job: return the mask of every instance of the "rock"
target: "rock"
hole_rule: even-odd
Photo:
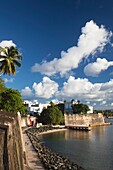
[[[61,170],[86,170],[84,169],[73,162],[72,162],[68,159],[59,154],[54,152],[43,144],[44,143],[41,143],[38,137],[40,132],[43,132],[51,129],[51,130],[56,128],[50,127],[42,127],[38,128],[31,128],[26,131],[26,132],[32,143],[34,147],[37,152],[39,157],[44,165],[46,169],[51,170],[58,170],[56,169]]]

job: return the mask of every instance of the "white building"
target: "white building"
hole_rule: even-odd
[[[93,113],[93,106],[88,106],[90,110],[87,112],[88,114]]]
[[[37,99],[36,101],[35,99],[33,102],[26,100],[24,100],[24,105],[28,108],[28,112],[31,113],[39,113],[39,114],[44,110],[42,109],[47,108],[47,106],[51,105],[50,104],[46,104],[38,103]]]

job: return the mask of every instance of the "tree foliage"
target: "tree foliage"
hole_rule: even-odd
[[[79,102],[75,104],[72,104],[73,113],[76,114],[85,114],[90,110],[88,106]]]
[[[59,110],[57,106],[55,106],[52,102],[50,107],[49,105],[48,108],[43,110],[41,114],[40,115],[39,117],[38,115],[38,122],[40,122],[46,125],[50,125],[54,124],[54,125],[62,123],[64,120],[62,112]]]
[[[65,104],[64,103],[60,103],[58,104],[57,105],[58,109],[63,113],[64,116],[64,112]]]
[[[21,95],[19,91],[18,90],[14,90],[10,88],[8,89],[7,87],[6,90],[2,92],[1,91],[0,106],[0,110],[6,111],[9,112],[16,112],[20,111],[21,113],[25,113],[27,112],[27,108],[25,107],[21,98]]]
[[[9,47],[1,48],[0,51],[0,72],[4,73],[2,74],[7,74],[9,75],[14,74],[15,76],[16,72],[16,66],[20,67],[21,65],[19,62],[19,60],[22,60],[22,56],[21,56],[19,51],[18,50],[18,49],[13,46]]]
[[[2,92],[6,90],[5,84],[4,86],[4,82],[0,77],[0,95],[1,93]]]
[[[1,110],[9,112],[17,112],[19,111],[24,114],[27,112],[27,107],[25,107],[21,98],[21,95],[18,90],[14,90],[10,88],[11,89],[6,88],[2,79],[0,77],[0,110]],[[4,48],[0,47],[0,74],[8,74],[10,76],[11,74],[15,75],[16,73],[16,66],[20,67],[22,65],[19,62],[19,60],[22,60],[22,57],[20,53],[16,47],[12,46],[10,47],[6,47]]]

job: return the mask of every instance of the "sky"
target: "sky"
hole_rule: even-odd
[[[17,69],[17,73],[15,76],[1,75],[1,78],[4,80],[6,87],[19,90],[22,96],[22,99],[31,101],[36,100],[43,103],[62,101],[80,100],[82,103],[94,106],[94,109],[113,109],[113,18],[113,0],[85,0],[87,1],[79,0],[9,0],[0,0],[0,4],[1,8],[0,13],[0,47],[11,46],[13,45],[18,48],[24,59],[21,61],[22,67]]]

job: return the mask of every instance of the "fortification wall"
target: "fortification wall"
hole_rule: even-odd
[[[20,121],[18,115],[15,113],[0,112],[0,170],[25,170],[24,165],[24,156],[25,156],[23,152],[22,136],[20,126]]]
[[[103,113],[99,113],[97,114],[64,114],[65,121],[65,125],[68,126],[84,125],[88,126],[91,125],[98,124],[98,125],[106,123],[104,122],[104,118],[102,114]]]
[[[30,119],[27,117],[21,117],[20,125],[21,127],[25,127],[29,125],[30,125]]]

